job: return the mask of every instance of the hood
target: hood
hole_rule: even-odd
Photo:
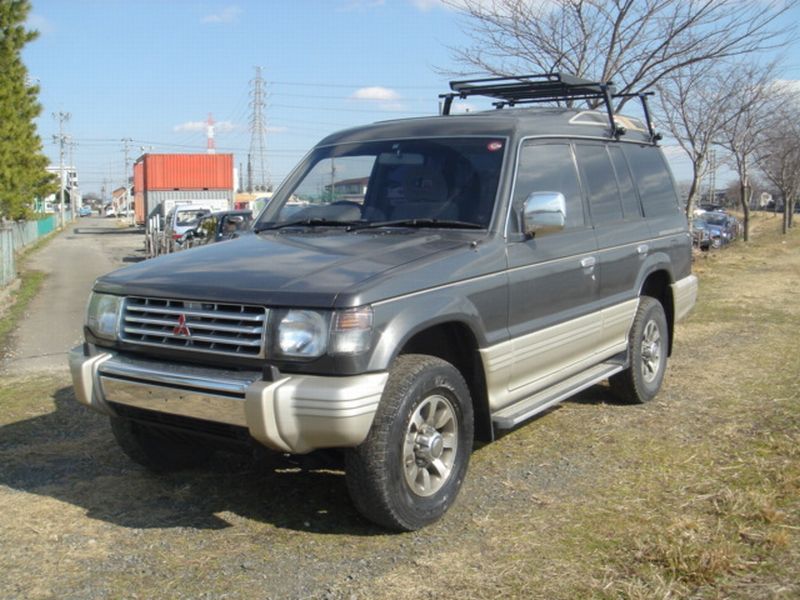
[[[392,271],[392,275],[407,265],[420,262],[433,255],[447,255],[455,248],[469,249],[469,241],[463,232],[436,232],[418,230],[385,232],[269,232],[213,244],[144,261],[113,272],[98,279],[95,285],[95,290],[118,294],[181,299],[201,299],[209,301],[281,306],[333,307],[340,294],[347,293],[352,296],[365,287],[367,281]]]

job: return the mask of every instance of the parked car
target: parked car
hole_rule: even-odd
[[[705,212],[699,216],[706,223],[706,227],[710,234],[713,247],[718,248],[722,245],[727,244],[734,239],[734,232],[731,227],[731,223],[728,218],[727,214],[715,211],[713,212]]]
[[[607,85],[558,74],[453,82],[440,116],[382,122],[329,135],[308,154],[277,191],[247,237],[138,263],[98,278],[88,304],[84,343],[69,354],[77,401],[109,416],[114,438],[131,459],[159,472],[202,464],[220,443],[249,452],[253,444],[297,455],[327,448],[344,449],[347,488],[355,505],[366,518],[393,530],[414,530],[438,520],[453,503],[464,480],[475,439],[486,441],[605,379],[625,402],[641,403],[654,399],[662,384],[677,322],[694,306],[698,281],[691,273],[691,237],[669,170],[650,123],[632,117],[616,118]],[[454,98],[492,96],[503,110],[449,115]],[[593,98],[604,110],[563,109],[565,100]],[[507,108],[511,104],[543,99],[560,102],[561,108]],[[344,188],[346,179],[365,191],[355,201]]]
[[[162,254],[167,253],[171,253],[178,249],[178,242],[187,231],[196,227],[200,220],[211,213],[210,209],[186,204],[179,204],[174,207],[168,212],[164,221],[164,226],[162,234]]]
[[[92,209],[89,205],[84,205],[79,208],[78,213],[79,217],[87,217],[92,215]]]
[[[195,227],[186,231],[178,243],[182,250],[221,241],[237,238],[244,234],[250,233],[253,217],[252,210],[233,210],[213,213],[203,216]]]

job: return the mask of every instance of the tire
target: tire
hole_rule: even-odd
[[[154,472],[163,473],[199,466],[207,462],[214,451],[188,435],[184,436],[150,427],[128,419],[110,417],[112,432],[119,446],[130,459]]]
[[[632,326],[628,344],[628,354],[630,362],[628,369],[613,376],[609,379],[612,390],[622,401],[633,404],[640,404],[652,400],[660,389],[665,373],[667,362],[669,333],[667,322],[663,307],[659,301],[651,297],[642,295]]]
[[[396,359],[368,436],[362,444],[347,451],[345,464],[347,487],[353,502],[361,514],[373,522],[386,528],[401,531],[413,531],[437,521],[453,503],[463,483],[473,444],[473,411],[469,390],[459,371],[449,363],[436,357],[408,354]]]

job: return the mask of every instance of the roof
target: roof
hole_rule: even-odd
[[[329,145],[350,142],[358,142],[421,137],[480,136],[524,137],[538,135],[578,136],[601,137],[612,139],[607,115],[603,112],[553,107],[526,107],[522,108],[506,108],[455,115],[440,115],[379,122],[334,133],[323,139],[318,145]],[[620,140],[652,143],[641,119],[617,115],[617,122],[628,129]]]

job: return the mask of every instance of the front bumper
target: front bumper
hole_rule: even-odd
[[[174,364],[133,358],[105,350],[88,357],[82,345],[69,352],[69,364],[78,401],[101,413],[115,416],[114,403],[146,410],[246,428],[256,441],[275,450],[292,453],[306,453],[319,448],[356,447],[366,438],[388,377],[386,372],[343,377],[300,375],[280,375],[273,381],[264,381],[261,372],[245,372]]]

